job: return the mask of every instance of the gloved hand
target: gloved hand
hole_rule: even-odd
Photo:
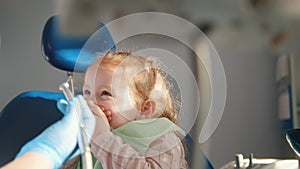
[[[79,103],[75,105],[78,112],[79,113],[83,113],[82,118],[84,127],[83,128],[83,129],[86,134],[89,143],[94,132],[96,124],[96,120],[95,117],[91,111],[90,107],[89,106],[85,100],[82,95],[78,95],[77,97],[79,101]],[[67,159],[71,159],[76,156],[83,153],[83,148],[84,146],[82,142],[81,136],[80,130],[78,130],[77,139],[79,148],[79,150],[77,146],[76,149],[74,153]],[[66,100],[62,99],[61,100],[57,102],[57,106],[60,111],[65,115],[66,114],[68,114],[68,103]],[[84,103],[85,104],[80,104],[80,103]]]
[[[70,101],[60,100],[57,104],[58,108],[62,111],[65,116],[60,120],[50,126],[43,132],[35,138],[24,145],[21,150],[18,154],[17,157],[21,156],[27,152],[37,152],[42,154],[48,159],[55,169],[59,168],[64,162],[68,160],[75,148],[77,143],[77,139],[79,132],[79,123],[77,113],[80,113],[80,109],[82,113],[83,124],[88,127],[86,127],[88,133],[93,133],[95,125],[95,119],[86,102],[83,97],[80,95],[75,97]],[[72,156],[79,154],[79,151],[76,151]]]

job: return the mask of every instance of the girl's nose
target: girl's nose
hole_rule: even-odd
[[[93,103],[97,105],[97,101],[96,97],[91,97],[91,101],[95,102]]]

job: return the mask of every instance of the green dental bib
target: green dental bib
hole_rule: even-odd
[[[112,133],[121,137],[124,143],[127,143],[131,145],[135,150],[139,152],[139,155],[144,156],[146,151],[148,150],[151,143],[163,135],[169,132],[177,132],[181,134],[183,136],[185,136],[185,131],[183,130],[175,124],[168,119],[166,118],[156,118],[154,119],[150,119],[133,121],[126,124],[116,129],[112,130]],[[97,161],[96,162],[94,168],[95,169],[102,169],[101,163]]]
[[[160,137],[165,134],[172,131],[176,131],[183,135],[184,137],[185,133],[181,128],[180,128],[168,119],[166,118],[157,118],[153,119],[141,120],[130,122],[112,131],[112,133],[121,137],[124,143],[126,143],[130,144],[133,148],[139,152],[139,155],[144,156],[149,147],[152,142]]]

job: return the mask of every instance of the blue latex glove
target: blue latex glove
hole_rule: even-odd
[[[82,95],[77,95],[79,96],[75,96],[79,99],[75,100],[76,104],[76,109],[78,113],[82,112],[83,113],[82,117],[84,128],[83,128],[85,133],[86,133],[88,141],[90,142],[92,136],[95,129],[96,122],[95,117],[91,111],[85,100]],[[74,153],[67,159],[71,159],[76,156],[83,153],[84,146],[82,142],[79,141],[81,141],[81,137],[79,129],[78,131],[77,138],[79,149],[77,146]],[[61,100],[57,102],[57,106],[60,111],[65,115],[69,113],[68,110],[68,103],[66,100],[62,99]]]
[[[93,133],[95,125],[95,118],[83,97],[80,95],[75,97],[69,102],[61,100],[56,104],[65,116],[60,120],[50,126],[43,132],[35,138],[24,145],[21,150],[18,154],[17,157],[21,156],[27,152],[37,152],[42,154],[48,159],[55,169],[61,167],[65,161],[79,153],[78,149],[72,156],[71,154],[76,147],[77,143],[77,139],[79,131],[79,124],[78,117],[76,112],[81,112],[75,110],[82,110],[82,115],[83,123],[86,127],[88,133]]]

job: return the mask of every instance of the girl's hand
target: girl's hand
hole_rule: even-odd
[[[91,101],[87,101],[88,104],[90,108],[95,116],[96,120],[96,125],[94,133],[92,137],[92,140],[96,138],[97,136],[106,131],[110,131],[110,128],[109,121],[111,121],[111,112],[107,110],[103,107],[100,107],[95,104]]]
[[[112,113],[108,110],[104,108],[106,107],[100,106],[99,105],[100,108],[106,116],[107,119],[109,123],[110,123],[112,119],[111,114]]]

